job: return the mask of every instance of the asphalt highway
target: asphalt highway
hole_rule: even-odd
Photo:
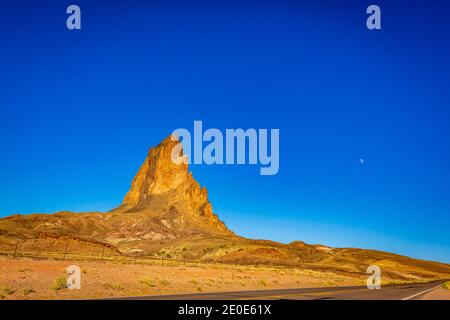
[[[278,300],[282,299],[289,300],[410,300],[417,299],[424,294],[438,288],[445,281],[435,281],[435,282],[415,284],[401,285],[385,286],[378,290],[370,290],[363,286],[332,287],[318,288],[281,289],[273,290],[264,290],[244,291],[226,292],[204,293],[161,295],[111,298],[115,300]]]

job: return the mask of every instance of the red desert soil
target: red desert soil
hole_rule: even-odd
[[[319,287],[343,285],[364,284],[366,278],[362,277],[358,278],[326,272],[285,268],[246,266],[238,266],[214,264],[193,264],[165,266],[156,265],[126,264],[110,262],[76,261],[56,261],[52,260],[36,261],[25,259],[13,260],[0,257],[0,299],[70,299],[130,296],[162,294],[252,290],[275,288]],[[81,270],[81,290],[74,290],[53,287],[56,279],[67,276],[66,268],[71,265],[78,265]]]

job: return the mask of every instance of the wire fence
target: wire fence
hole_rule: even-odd
[[[176,266],[190,264],[205,264],[250,266],[259,267],[268,266],[266,267],[295,268],[303,268],[303,264],[290,261],[272,259],[266,258],[250,258],[229,260],[218,257],[182,258],[150,255],[138,249],[131,250],[126,253],[121,252],[108,246],[105,246],[97,250],[90,250],[77,251],[70,247],[68,242],[65,243],[63,248],[55,248],[52,250],[32,250],[23,245],[24,241],[17,241],[14,245],[4,246],[0,247],[0,256],[13,260],[18,259],[48,260],[67,261],[80,261],[117,262],[131,264],[146,264],[166,266]]]

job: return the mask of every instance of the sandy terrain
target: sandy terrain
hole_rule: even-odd
[[[418,299],[420,300],[450,300],[450,288],[448,287],[440,287],[436,289],[423,295]]]
[[[195,264],[162,266],[158,265],[126,264],[115,262],[71,261],[57,261],[51,260],[35,261],[28,259],[14,259],[0,258],[0,299],[72,299],[102,297],[181,293],[225,291],[256,289],[328,286],[364,284],[365,278],[358,278],[326,272],[284,268],[247,266],[237,266],[213,264]],[[67,277],[66,268],[70,265],[78,265],[81,269],[81,290],[57,289],[54,284],[57,279]]]

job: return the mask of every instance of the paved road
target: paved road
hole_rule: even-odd
[[[114,298],[121,300],[242,300],[269,300],[273,299],[304,300],[405,300],[418,299],[421,295],[431,291],[431,290],[440,286],[444,281],[430,282],[432,283],[389,286],[382,287],[380,290],[369,290],[365,287],[361,286],[335,287],[321,288],[309,288],[270,290],[241,291],[235,292],[200,293],[188,294],[166,295],[160,295]]]

